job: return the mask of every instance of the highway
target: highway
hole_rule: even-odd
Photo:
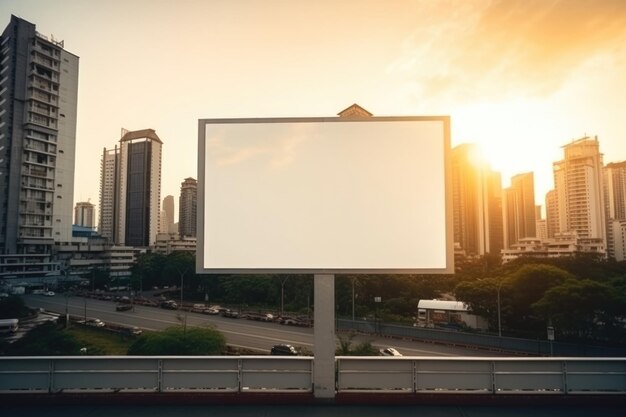
[[[60,295],[49,297],[38,295],[25,295],[25,304],[32,308],[39,308],[65,315],[66,308],[70,315],[82,317],[86,314],[87,318],[98,318],[107,323],[128,326],[135,326],[145,330],[159,331],[172,326],[181,325],[186,318],[188,326],[213,326],[224,334],[230,346],[252,350],[262,353],[268,353],[274,344],[284,343],[303,348],[309,352],[313,352],[313,329],[281,325],[277,323],[228,318],[189,312],[189,313],[138,305],[134,306],[134,311],[116,312],[114,302],[80,297],[67,297]],[[368,335],[359,335],[353,339],[355,344],[368,340],[376,348],[394,346],[403,356],[500,356],[494,352],[440,345],[401,339],[393,339]]]

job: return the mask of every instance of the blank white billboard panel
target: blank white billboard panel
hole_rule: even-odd
[[[449,150],[449,118],[372,118],[364,120],[320,119],[247,119],[201,120],[199,136],[199,221],[198,272],[333,272],[452,272],[452,251],[447,190],[447,161]]]

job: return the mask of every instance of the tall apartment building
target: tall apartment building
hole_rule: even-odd
[[[534,195],[534,176],[532,172],[515,175],[511,180],[511,186],[504,190],[503,207],[504,222],[504,246],[508,249],[522,238],[532,237],[536,237],[536,209]]]
[[[69,242],[72,238],[72,220],[75,154],[78,75],[79,58],[64,49],[64,43],[37,33],[36,25],[12,15],[10,22],[0,37],[0,278],[41,278],[48,274],[58,272],[58,268],[51,255],[54,242]]]
[[[626,259],[626,248],[624,244],[624,228],[626,225],[626,161],[607,164],[604,169],[604,187],[605,207],[607,222],[607,251],[609,257],[621,261]]]
[[[545,199],[546,209],[546,220],[547,238],[554,238],[557,233],[559,233],[559,220],[558,207],[557,194],[555,190],[550,190],[546,195]]]
[[[119,190],[119,177],[118,173],[119,153],[119,149],[116,145],[115,148],[110,150],[104,149],[101,161],[100,184],[100,197],[99,201],[100,213],[98,226],[98,230],[101,236],[114,244],[115,228],[119,214],[117,201]]]
[[[193,178],[186,178],[181,184],[181,190],[179,204],[179,233],[181,237],[196,237],[197,202],[197,181]]]
[[[159,230],[160,216],[160,198],[162,142],[153,129],[130,131],[123,129],[119,145],[111,150],[104,150],[101,166],[101,177],[100,204],[101,208],[99,229],[101,234],[115,244],[137,247],[146,247],[154,244]]]
[[[601,239],[606,243],[606,224],[604,199],[602,155],[599,150],[599,143],[597,138],[584,137],[564,146],[564,159],[553,163],[557,210],[558,226],[560,233],[575,232],[580,239]]]
[[[502,202],[502,194],[500,174],[491,170],[483,161],[478,160],[479,148],[474,144],[462,144],[452,150],[453,225],[454,233],[454,241],[468,256],[483,255],[487,253],[498,254],[503,247]]]
[[[161,221],[160,228],[160,233],[164,234],[175,233],[175,230],[173,230],[174,222],[174,197],[168,194],[163,200]]]
[[[74,211],[74,224],[79,226],[83,226],[91,229],[95,228],[95,205],[89,202],[77,202]]]

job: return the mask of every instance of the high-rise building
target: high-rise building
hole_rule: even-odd
[[[514,176],[511,180],[511,186],[504,190],[503,206],[504,222],[504,246],[508,249],[512,245],[518,242],[521,238],[532,237],[536,237],[536,209],[534,195],[534,177],[532,171]]]
[[[558,215],[558,233],[575,232],[580,239],[602,239],[606,244],[606,225],[604,200],[602,155],[599,150],[599,143],[597,138],[584,137],[564,146],[564,159],[553,163],[554,177]]]
[[[0,37],[0,277],[39,278],[59,269],[51,256],[52,247],[55,242],[70,242],[72,237],[72,226],[78,78],[79,58],[64,49],[64,43],[37,33],[36,25],[12,15],[10,22]]]
[[[110,150],[104,149],[101,162],[100,189],[100,199],[99,204],[100,210],[98,230],[101,236],[113,244],[115,241],[115,227],[119,213],[117,201],[119,190],[119,177],[118,173],[119,153],[119,149],[116,145],[115,148]]]
[[[160,216],[160,202],[162,142],[153,129],[147,129],[136,131],[128,131],[123,128],[120,144],[111,150],[104,150],[101,166],[100,219],[100,233],[115,244],[138,247],[146,247],[154,244],[159,230]]]
[[[468,256],[483,255],[487,253],[498,254],[503,247],[502,206],[502,194],[500,174],[491,170],[479,156],[480,154],[478,147],[474,144],[462,144],[452,149],[452,168],[453,214],[454,241]]]
[[[626,252],[624,252],[623,236],[624,224],[626,224],[626,161],[617,163],[608,163],[604,169],[604,183],[605,189],[604,193],[605,201],[605,207],[607,222],[607,251],[609,257],[620,261],[626,259]]]
[[[546,225],[547,237],[551,239],[555,237],[558,232],[559,234],[559,216],[558,209],[557,194],[555,190],[550,190],[546,195],[545,199],[546,209]]]
[[[197,202],[197,181],[193,178],[186,178],[181,184],[181,191],[179,203],[179,233],[181,237],[196,237]]]
[[[82,226],[94,229],[95,225],[95,205],[89,202],[77,202],[74,211],[74,224]]]
[[[161,222],[160,227],[160,233],[168,234],[171,233],[176,233],[173,229],[174,221],[174,197],[168,194],[163,200],[163,205]]]

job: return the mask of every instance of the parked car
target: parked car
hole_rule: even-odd
[[[212,308],[207,308],[202,311],[202,314],[214,315],[218,315],[219,314],[219,310]]]
[[[224,317],[231,318],[239,318],[239,314],[237,311],[231,310],[227,310],[222,313],[223,318]]]
[[[122,332],[130,335],[137,336],[138,336],[142,334],[142,330],[139,328],[134,326],[132,327],[126,327],[122,329]]]
[[[105,323],[101,321],[101,320],[97,318],[92,318],[94,319],[89,319],[84,322],[85,325],[95,327],[104,327],[105,325]]]
[[[394,356],[398,357],[399,356],[403,356],[402,354],[398,352],[395,348],[391,347],[386,347],[388,348],[383,348],[379,350],[380,355],[385,356]]]
[[[277,344],[279,345],[274,345],[271,349],[271,355],[292,356],[297,356],[298,354],[297,350],[291,345],[287,344]]]
[[[166,309],[174,310],[178,309],[178,305],[175,301],[171,300],[165,300],[167,301],[163,301],[160,305],[161,308]]]
[[[45,296],[55,296],[55,293],[52,291],[47,291],[42,294]]]
[[[117,305],[116,306],[116,311],[125,311],[132,310],[133,306],[130,304],[119,304]]]

